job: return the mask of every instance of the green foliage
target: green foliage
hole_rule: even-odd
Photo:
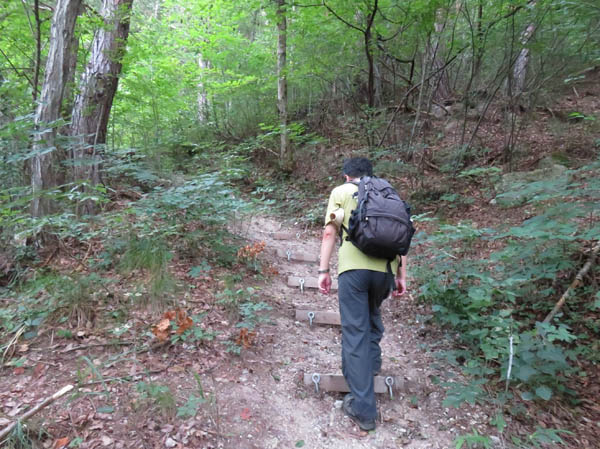
[[[141,399],[148,402],[160,412],[164,417],[168,417],[172,416],[176,408],[176,404],[175,397],[168,386],[156,383],[140,381],[136,386],[136,389],[139,394]]]
[[[469,434],[462,435],[456,438],[453,443],[456,449],[460,449],[466,444],[470,448],[480,448],[489,449],[493,447],[492,441],[490,437],[484,435],[478,434],[477,430],[473,430],[473,432]]]
[[[239,309],[242,321],[235,326],[245,328],[250,330],[254,329],[257,324],[265,322],[269,320],[268,315],[261,314],[260,312],[272,310],[272,307],[263,302],[254,302],[248,301],[240,304]]]
[[[199,409],[202,404],[206,403],[206,399],[198,397],[193,394],[191,394],[188,398],[185,404],[177,408],[177,412],[176,417],[181,418],[191,418],[195,417]]]
[[[422,246],[416,276],[420,280],[419,295],[422,300],[430,302],[436,318],[443,324],[453,328],[467,349],[444,355],[448,361],[462,366],[464,372],[474,377],[474,381],[466,385],[450,383],[445,405],[458,407],[462,401],[472,402],[486,399],[480,383],[494,378],[506,383],[509,364],[511,364],[510,385],[519,391],[521,399],[546,401],[557,395],[572,395],[566,386],[569,378],[579,373],[573,363],[580,354],[588,354],[597,337],[593,327],[585,326],[577,309],[577,300],[573,299],[569,308],[548,324],[540,322],[568,286],[581,264],[572,256],[589,242],[597,241],[600,236],[598,209],[600,198],[599,163],[568,172],[570,182],[561,186],[550,180],[533,182],[522,187],[534,192],[528,201],[531,217],[519,225],[497,229],[482,229],[467,223],[438,225],[438,231],[418,239]],[[580,288],[581,304],[593,304],[593,289]],[[487,257],[481,257],[481,247],[493,242],[494,247]]]
[[[175,333],[171,337],[171,342],[175,343],[179,341],[185,341],[200,344],[207,341],[212,341],[218,333],[202,328],[200,324],[205,314],[200,315],[192,315],[191,318],[193,322],[193,326],[180,334]],[[172,321],[173,330],[177,330],[177,324]]]
[[[443,407],[452,407],[459,408],[463,402],[467,402],[471,404],[475,404],[479,400],[483,398],[485,392],[481,386],[485,383],[485,380],[478,379],[467,385],[453,382],[445,383],[441,384],[448,388],[446,396],[443,402]]]
[[[3,442],[3,448],[10,449],[34,449],[39,447],[39,442],[49,437],[50,435],[44,428],[39,426],[37,422],[33,423],[30,421],[27,426],[19,420],[18,420],[15,427],[13,429]]]
[[[167,247],[166,243],[159,238],[152,239],[151,236],[139,237],[133,235],[127,244],[126,250],[121,259],[119,266],[124,272],[129,273],[138,270],[147,270],[150,282],[144,282],[147,287],[147,292],[151,300],[155,301],[176,292],[177,283],[169,272],[168,264],[172,257]]]
[[[204,404],[208,402],[208,400],[205,396],[200,377],[198,374],[194,373],[194,377],[197,383],[197,389],[198,397],[194,394],[190,394],[185,404],[177,408],[177,417],[186,418],[191,418],[195,417],[198,412],[199,408]]]

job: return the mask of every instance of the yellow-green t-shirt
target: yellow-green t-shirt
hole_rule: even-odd
[[[360,251],[353,243],[345,240],[346,236],[345,230],[343,236],[343,242],[339,249],[338,256],[338,275],[345,271],[357,269],[364,269],[382,272],[387,272],[387,260],[369,256]],[[358,186],[352,183],[346,183],[333,189],[330,196],[325,221],[325,225],[331,222],[330,216],[332,212],[342,207],[344,211],[343,225],[348,228],[349,219],[352,211],[357,207],[357,199],[352,195],[358,191]],[[392,262],[391,268],[393,273],[396,273],[398,266],[397,259]]]

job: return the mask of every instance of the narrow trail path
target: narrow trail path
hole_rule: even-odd
[[[426,333],[415,319],[417,309],[410,296],[404,299],[387,299],[382,307],[386,331],[382,343],[384,375],[399,375],[420,385],[415,391],[407,393],[397,391],[393,400],[384,394],[377,395],[380,418],[376,432],[363,433],[343,413],[340,407],[343,393],[315,392],[314,388],[305,386],[302,381],[302,373],[341,373],[341,334],[339,326],[317,325],[310,327],[307,322],[295,321],[295,308],[338,311],[337,294],[323,295],[312,289],[301,290],[287,286],[287,276],[316,277],[317,264],[291,261],[277,256],[277,249],[319,255],[320,236],[314,233],[283,228],[274,220],[263,217],[255,218],[250,223],[246,237],[252,242],[266,242],[265,257],[279,273],[272,282],[261,289],[260,296],[270,299],[274,309],[271,313],[272,322],[260,328],[257,348],[243,352],[240,363],[244,366],[240,380],[223,386],[218,391],[219,401],[227,405],[220,413],[232,419],[230,425],[237,436],[230,438],[224,447],[249,448],[288,448],[295,447],[340,449],[357,448],[450,448],[457,432],[471,431],[467,426],[482,422],[476,410],[460,419],[455,411],[444,409],[440,392],[428,379],[436,373],[430,367],[434,359],[425,350],[429,342],[418,335]],[[294,237],[289,240],[275,240],[274,233],[278,231],[287,231]],[[241,417],[239,410],[245,410]]]
[[[123,346],[110,343],[102,326],[78,340],[55,338],[53,329],[32,348],[25,346],[25,368],[5,368],[0,378],[0,423],[9,423],[3,416],[13,417],[68,384],[79,385],[77,393],[53,404],[42,413],[52,438],[78,437],[81,449],[169,448],[186,449],[281,449],[300,447],[315,449],[435,449],[449,449],[457,435],[469,433],[475,429],[481,434],[490,434],[489,418],[482,409],[463,405],[460,410],[443,408],[443,391],[432,380],[461,379],[449,366],[434,358],[433,351],[449,346],[437,327],[422,322],[427,309],[413,302],[411,297],[384,300],[382,311],[386,331],[382,342],[383,360],[382,375],[397,375],[416,386],[408,391],[395,390],[393,400],[386,394],[378,394],[380,417],[376,431],[369,433],[361,432],[341,410],[342,393],[318,392],[303,383],[303,373],[341,374],[341,334],[339,326],[313,324],[295,319],[296,308],[338,312],[337,294],[323,295],[312,289],[301,290],[287,286],[287,276],[316,277],[317,264],[291,261],[277,255],[277,251],[319,255],[320,232],[281,226],[274,218],[254,217],[240,230],[249,243],[266,242],[259,261],[277,273],[256,284],[258,299],[271,305],[268,322],[260,324],[253,344],[236,356],[225,353],[224,345],[239,333],[221,307],[214,307],[215,291],[198,286],[182,305],[191,313],[207,315],[202,323],[208,331],[217,331],[215,342],[191,341],[156,347],[136,344],[136,337],[148,332],[154,317],[130,299],[103,302],[105,312],[126,306],[130,314]],[[193,395],[205,399],[190,413],[179,413]],[[279,230],[292,234],[289,240],[276,240],[273,234]],[[45,447],[52,447],[55,440],[47,439]],[[331,272],[337,272],[334,258]]]

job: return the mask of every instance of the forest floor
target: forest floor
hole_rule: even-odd
[[[43,446],[57,449],[76,442],[80,448],[291,448],[450,448],[457,435],[477,431],[481,434],[495,433],[488,426],[491,411],[464,405],[460,410],[443,408],[443,390],[433,379],[446,380],[458,375],[434,357],[434,351],[450,344],[436,328],[420,322],[427,310],[414,302],[412,295],[385,300],[382,309],[386,331],[382,342],[383,358],[382,374],[403,377],[411,387],[395,393],[392,400],[387,394],[378,394],[379,417],[377,431],[364,433],[340,410],[343,393],[316,392],[314,387],[302,384],[303,373],[341,373],[340,330],[338,326],[320,325],[295,320],[295,308],[337,311],[336,294],[323,295],[312,289],[301,290],[287,285],[287,275],[314,277],[316,265],[277,257],[277,249],[318,255],[320,243],[318,232],[283,226],[271,217],[254,217],[243,234],[250,244],[265,242],[265,249],[257,256],[269,278],[250,282],[259,299],[269,304],[273,310],[260,312],[267,320],[248,335],[232,325],[232,319],[222,307],[215,307],[213,289],[222,287],[222,282],[208,277],[194,280],[195,286],[180,304],[189,314],[206,313],[201,325],[219,332],[214,340],[158,344],[149,342],[152,313],[130,301],[116,305],[107,301],[98,308],[113,314],[126,307],[131,316],[118,340],[113,339],[115,331],[97,322],[93,328],[82,326],[73,339],[59,338],[50,331],[31,344],[18,346],[18,351],[25,360],[23,366],[3,370],[0,382],[0,411],[4,413],[4,422],[68,384],[79,385],[76,393],[58,400],[29,422],[32,428],[42,421],[50,435]],[[240,355],[225,353],[224,343],[237,338],[242,347]],[[289,231],[291,240],[274,240],[275,231]],[[188,273],[189,267],[178,266],[177,273]],[[185,414],[186,403],[192,412]]]
[[[320,232],[267,216],[253,217],[239,232],[255,252],[261,269],[253,271],[238,264],[237,288],[227,294],[229,270],[217,268],[192,278],[190,260],[174,260],[171,267],[178,280],[190,287],[182,293],[177,305],[190,316],[203,315],[194,339],[161,343],[156,337],[161,314],[144,304],[130,285],[132,280],[110,271],[106,276],[120,281],[97,303],[75,305],[68,315],[71,333],[57,332],[68,325],[50,320],[35,339],[8,346],[12,354],[0,354],[5,361],[14,356],[21,361],[16,365],[0,367],[0,429],[35,404],[69,384],[77,385],[76,392],[57,400],[27,422],[33,434],[43,427],[42,447],[56,449],[65,447],[94,448],[293,448],[454,448],[457,435],[491,435],[494,447],[506,447],[496,427],[489,424],[497,409],[464,403],[459,410],[443,407],[444,389],[440,383],[462,379],[457,368],[434,356],[437,351],[455,346],[452,338],[426,319],[432,315],[427,306],[415,302],[410,286],[406,296],[387,300],[381,306],[386,330],[383,341],[383,374],[403,377],[410,389],[395,392],[393,400],[385,394],[378,395],[379,418],[376,432],[363,433],[344,415],[340,407],[343,393],[318,392],[303,383],[303,373],[341,373],[340,328],[328,325],[312,325],[295,319],[295,308],[337,311],[337,295],[323,295],[310,288],[303,292],[287,285],[287,276],[315,277],[316,264],[290,261],[277,255],[277,250],[319,255]],[[574,110],[593,115],[599,104],[597,89],[590,84],[566,94],[561,103],[541,110],[523,133],[517,170],[530,170],[546,155],[575,161],[592,159],[597,151],[595,122],[568,115]],[[466,185],[459,193],[476,201],[447,212],[488,226],[503,222],[519,222],[527,212],[516,208],[497,213],[478,186]],[[580,417],[554,403],[553,408],[529,410],[532,421],[575,430],[583,422]],[[488,163],[501,159],[504,143],[500,120],[492,114],[481,135],[489,149]],[[82,247],[70,254],[59,252],[52,261],[53,269],[67,273],[81,272],[87,249]],[[272,309],[249,311],[258,323],[254,331],[246,332],[234,325],[241,319],[237,305],[250,298],[268,304]],[[597,385],[583,385],[576,389],[588,398],[589,408],[600,412],[594,397]],[[444,163],[443,150],[450,142],[430,146],[432,165]],[[457,143],[460,126],[457,120],[446,123],[446,139]],[[316,164],[332,166],[316,158],[306,161],[306,171],[323,180]],[[425,179],[430,190],[446,179],[434,171]],[[588,424],[587,441],[597,441],[597,425]],[[273,238],[276,231],[289,232],[287,241]],[[239,356],[226,351],[227,347],[240,350]],[[508,426],[520,427],[507,416]],[[341,156],[332,150],[330,158]]]

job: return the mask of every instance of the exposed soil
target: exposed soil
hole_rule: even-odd
[[[61,447],[61,443],[79,438],[81,448],[151,448],[168,447],[191,448],[283,448],[296,447],[319,448],[449,448],[457,434],[470,432],[474,429],[490,434],[488,414],[476,407],[464,407],[458,410],[443,408],[441,388],[431,382],[435,375],[444,380],[455,375],[438,360],[434,369],[432,351],[446,344],[436,329],[418,321],[427,311],[414,303],[410,294],[402,299],[389,299],[384,302],[383,312],[386,331],[383,341],[383,373],[401,376],[417,385],[410,391],[396,391],[393,399],[383,394],[377,396],[380,416],[376,432],[363,433],[345,416],[340,408],[342,393],[317,393],[302,383],[302,373],[340,373],[340,331],[338,327],[295,321],[294,312],[296,307],[307,307],[317,310],[338,310],[335,294],[325,296],[313,290],[287,287],[287,275],[314,276],[316,264],[289,261],[276,257],[277,248],[318,255],[320,238],[315,232],[283,227],[271,218],[259,217],[252,220],[245,237],[251,242],[266,242],[266,248],[259,258],[270,278],[251,284],[259,290],[259,299],[271,305],[270,320],[258,327],[239,356],[227,354],[222,343],[237,336],[240,331],[214,303],[214,292],[220,288],[217,281],[195,279],[196,286],[181,304],[189,313],[208,312],[201,325],[220,332],[214,341],[147,346],[153,315],[145,310],[134,311],[135,302],[101,306],[116,311],[125,306],[133,316],[127,324],[131,327],[119,340],[122,346],[110,345],[107,330],[79,329],[77,341],[58,338],[49,331],[29,345],[17,347],[25,359],[23,367],[3,368],[0,383],[0,409],[6,418],[20,415],[24,409],[57,391],[66,384],[80,384],[78,393],[60,399],[30,421],[31,428],[41,423],[50,434],[44,441],[44,447]],[[195,418],[176,417],[177,408],[185,404],[190,395],[200,396],[196,374],[208,401],[201,405]],[[168,386],[173,395],[148,397],[148,389],[138,387],[142,384]],[[286,241],[273,239],[273,231],[290,231],[295,238]]]

